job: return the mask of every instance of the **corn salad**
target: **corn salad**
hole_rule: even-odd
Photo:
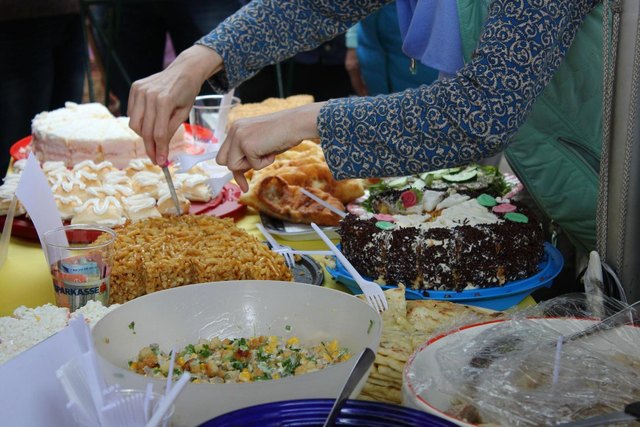
[[[238,383],[278,379],[293,375],[298,375],[319,370],[333,364],[348,360],[351,356],[346,348],[341,348],[337,340],[308,347],[301,346],[297,336],[285,339],[274,336],[258,336],[249,338],[223,339],[216,337],[210,340],[201,340],[196,344],[189,344],[176,355],[172,374],[176,378],[186,371],[191,372],[193,383]],[[167,377],[169,373],[171,354],[160,350],[156,343],[141,349],[136,360],[129,362],[129,368],[139,374],[155,377]]]

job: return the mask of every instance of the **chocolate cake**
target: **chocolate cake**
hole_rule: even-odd
[[[408,288],[420,290],[453,290],[460,291],[471,288],[500,286],[508,282],[529,277],[536,273],[544,252],[542,228],[531,212],[509,200],[496,195],[491,186],[466,190],[458,185],[447,188],[430,189],[412,179],[399,188],[390,188],[384,185],[373,191],[364,203],[371,211],[350,208],[350,214],[342,220],[339,229],[343,253],[360,273],[384,284],[403,284]]]

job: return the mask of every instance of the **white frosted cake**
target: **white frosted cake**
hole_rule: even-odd
[[[41,162],[50,161],[62,161],[68,168],[87,159],[98,163],[109,160],[116,168],[124,168],[133,159],[146,157],[142,138],[130,129],[128,125],[128,117],[115,117],[102,105],[97,103],[81,104],[66,102],[65,107],[49,112],[43,112],[35,116],[32,122],[32,148]],[[184,129],[182,125],[170,141],[170,152],[184,151]]]

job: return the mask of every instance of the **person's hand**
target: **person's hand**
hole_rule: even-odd
[[[273,163],[276,155],[298,144],[303,140],[318,137],[317,118],[323,103],[315,103],[292,109],[255,117],[237,120],[231,125],[215,161],[221,165],[226,165],[233,173],[236,182],[245,193],[249,188],[244,173],[251,169],[259,170]]]
[[[164,166],[168,159],[168,146],[171,138],[181,123],[187,119],[191,107],[204,82],[222,67],[222,59],[215,51],[203,46],[195,45],[180,54],[164,71],[134,82],[131,89],[128,104],[128,113],[130,117],[129,126],[143,138],[147,154],[154,163]]]
[[[348,48],[346,53],[345,62],[345,67],[348,73],[353,88],[356,94],[360,96],[365,96],[368,94],[368,90],[364,81],[362,78],[359,62],[356,52],[356,49],[352,48]]]

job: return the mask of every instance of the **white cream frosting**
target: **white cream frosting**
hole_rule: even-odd
[[[73,168],[74,171],[78,171],[84,169],[85,169],[97,172],[103,171],[105,169],[115,169],[112,163],[108,161],[103,161],[97,164],[92,160],[86,160],[76,164]]]
[[[73,179],[69,180],[63,180],[58,182],[52,186],[52,191],[56,192],[60,189],[65,192],[68,193],[72,192],[76,186],[81,190],[86,190],[87,186],[84,182],[78,179]]]
[[[148,209],[156,207],[156,200],[152,197],[145,194],[139,194],[124,198],[122,201],[128,212],[139,212]]]
[[[121,196],[130,196],[134,194],[133,190],[129,187],[121,185],[115,184],[104,184],[99,187],[91,187],[87,189],[87,192],[92,195],[97,197],[110,196],[116,197]]]
[[[19,173],[23,171],[25,166],[26,166],[27,159],[19,159],[21,160],[14,161],[12,165],[12,168],[15,173]]]
[[[81,180],[86,183],[100,183],[100,180],[97,174],[86,170],[85,169],[75,170],[75,177],[80,180]]]
[[[118,170],[114,170],[106,173],[102,177],[103,183],[108,184],[117,184],[131,186],[131,179],[127,176],[125,171]]]
[[[141,186],[155,186],[159,185],[162,181],[162,177],[158,174],[153,172],[143,171],[137,173],[132,177],[132,181],[137,184]]]
[[[61,161],[45,161],[42,165],[42,169],[45,174],[52,172],[59,169],[68,170],[65,164],[65,162]]]

